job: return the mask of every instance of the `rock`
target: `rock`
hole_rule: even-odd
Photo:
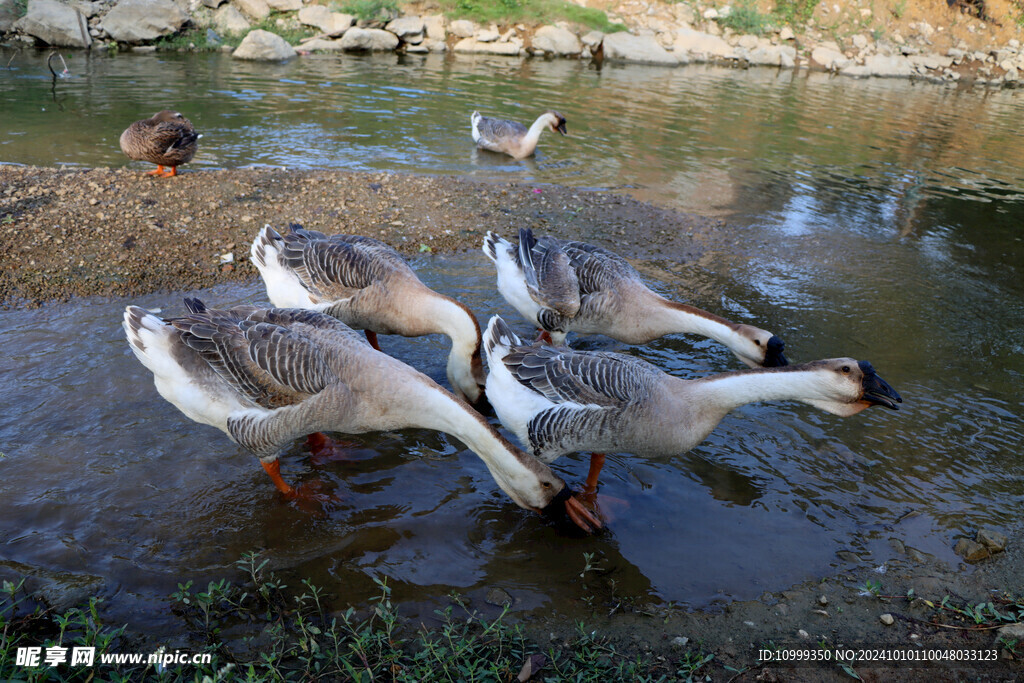
[[[863,50],[867,48],[869,41],[867,37],[861,34],[857,34],[852,37],[852,42],[854,47],[859,50]]]
[[[229,4],[219,9],[214,15],[214,26],[223,33],[236,35],[248,32],[251,27],[250,23],[238,9]]]
[[[679,55],[686,55],[701,60],[730,59],[736,56],[735,50],[723,38],[686,28],[681,28],[676,31],[674,43],[674,52]]]
[[[468,20],[458,20],[451,22],[448,26],[448,31],[457,37],[462,38],[472,38],[476,33],[479,27],[475,22]]]
[[[485,597],[485,603],[495,606],[504,606],[513,604],[515,599],[505,590],[501,588],[492,588],[487,593]]]
[[[745,57],[749,64],[754,65],[791,67],[795,64],[796,49],[791,46],[770,46],[760,46],[746,54]]]
[[[828,604],[829,602],[828,597],[824,595],[820,595],[818,599],[818,603],[823,606]]]
[[[748,50],[752,50],[758,47],[758,37],[751,35],[741,35],[737,41],[738,46]]]
[[[593,30],[582,36],[581,41],[585,46],[594,49],[601,44],[604,38],[604,35],[601,31]]]
[[[446,20],[443,15],[432,15],[423,18],[426,38],[435,41],[443,41],[447,39]]]
[[[265,0],[231,0],[232,4],[250,19],[259,22],[270,16],[270,7]]]
[[[932,54],[927,54],[923,55],[915,55],[907,58],[913,66],[930,70],[939,70],[947,68],[951,66],[953,62],[951,57]]]
[[[679,58],[662,48],[653,36],[638,36],[623,32],[606,35],[603,41],[604,56],[605,60],[666,65],[675,65],[679,64]]]
[[[1001,644],[1002,639],[1013,641],[1019,643],[1024,643],[1024,622],[1006,625],[998,629],[996,636],[996,645]]]
[[[296,11],[302,8],[302,0],[266,0],[271,10],[282,12],[292,11]]]
[[[986,547],[990,552],[994,553],[1003,551],[1006,547],[1008,543],[1008,539],[1004,534],[988,528],[982,528],[977,533],[975,540]]]
[[[911,75],[914,69],[909,59],[905,57],[893,55],[871,55],[865,59],[865,64],[846,67],[841,70],[842,75],[857,77],[873,76],[878,77],[906,77]]]
[[[672,639],[671,644],[673,647],[678,649],[684,647],[688,644],[690,640],[688,637],[679,636]]]
[[[176,33],[188,19],[188,15],[171,0],[120,0],[104,17],[101,24],[102,29],[113,39],[120,43],[135,43],[151,41],[162,36]]]
[[[388,23],[384,28],[399,37],[403,42],[413,44],[418,44],[423,41],[425,32],[425,25],[423,20],[417,16],[409,16],[396,19]]]
[[[342,50],[339,40],[330,40],[318,37],[315,37],[300,44],[301,49],[316,52],[333,52]]]
[[[464,38],[456,43],[453,48],[455,52],[459,53],[478,54],[487,54],[511,56],[516,56],[520,54],[522,48],[522,44],[518,39],[514,41],[505,43],[495,42],[480,42],[472,38]]]
[[[894,617],[888,613],[883,613],[879,618],[881,622],[885,625],[889,626],[894,623]]]
[[[219,45],[222,41],[222,37],[214,30],[211,28],[207,28],[205,34],[206,40],[208,45],[215,46]]]
[[[20,12],[15,0],[0,0],[0,33],[4,33],[12,31],[15,23],[20,17]]]
[[[794,33],[790,27],[786,26],[779,32],[779,41],[789,41],[794,39],[795,37]]]
[[[720,15],[718,10],[714,8],[709,8],[702,13],[703,19],[714,20],[718,19]]]
[[[476,41],[481,42],[497,42],[501,36],[498,31],[493,27],[479,30],[474,36]]]
[[[54,0],[29,0],[26,15],[14,23],[14,28],[47,44],[55,46],[88,48],[92,42],[86,17],[78,10]]]
[[[398,37],[392,33],[383,29],[354,27],[346,31],[341,39],[341,48],[346,51],[390,51],[396,49],[399,43]]]
[[[990,554],[987,548],[983,545],[975,541],[965,538],[960,538],[957,542],[954,548],[954,552],[968,562],[975,563],[987,558]]]
[[[212,9],[217,9],[227,0],[202,0],[203,5]]]
[[[535,32],[532,43],[533,47],[548,53],[561,56],[568,55],[578,55],[582,49],[582,44],[575,34],[567,29],[555,26],[543,26]]]
[[[852,61],[836,49],[826,44],[822,44],[814,48],[811,53],[811,59],[827,70],[840,70],[852,64]]]
[[[249,32],[232,54],[234,58],[250,60],[271,61],[278,61],[290,59],[297,55],[292,46],[279,36],[264,30],[257,29]]]
[[[797,632],[798,637],[802,639],[807,639],[811,637],[807,631],[803,629],[799,629]]]
[[[332,12],[333,25],[331,29],[326,32],[332,37],[339,37],[343,34],[356,23],[356,19],[353,14]]]
[[[332,31],[334,27],[334,20],[332,12],[325,5],[310,5],[300,9],[297,16],[298,20],[301,24],[315,27],[324,33],[328,33]]]

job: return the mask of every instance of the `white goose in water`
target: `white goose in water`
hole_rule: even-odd
[[[436,333],[448,335],[452,343],[446,368],[449,381],[456,392],[473,403],[480,399],[485,378],[481,360],[479,323],[468,307],[452,298],[429,289],[395,250],[379,240],[357,235],[328,235],[292,225],[284,236],[268,225],[261,230],[251,246],[252,260],[262,275],[269,299],[275,306],[301,308],[324,312],[357,329],[363,329],[372,346],[379,350],[376,334],[395,334],[412,337]]]
[[[666,457],[690,450],[706,438],[730,410],[748,403],[773,400],[798,400],[839,416],[851,416],[874,404],[894,409],[902,400],[898,393],[876,374],[870,363],[846,358],[823,360],[794,366],[740,370],[687,381],[668,375],[645,361],[626,355],[604,352],[586,352],[540,344],[524,345],[499,316],[494,316],[483,337],[488,362],[487,397],[503,425],[515,434],[528,451],[546,464],[569,452],[586,451],[593,452],[585,493],[594,495],[606,451]]]
[[[567,333],[602,334],[627,344],[643,344],[670,333],[695,333],[725,344],[748,367],[773,367],[787,365],[783,341],[772,333],[750,325],[734,323],[698,308],[668,300],[649,289],[642,281],[638,272],[623,258],[609,251],[584,242],[560,240],[547,236],[536,239],[529,228],[520,228],[518,247],[490,231],[484,239],[483,252],[496,264],[498,288],[504,299],[525,318],[542,330],[542,337],[558,345],[563,344]]]
[[[528,129],[518,122],[482,116],[479,112],[474,111],[471,116],[472,136],[478,147],[494,152],[506,154],[518,160],[530,156],[534,153],[541,134],[544,130],[549,129],[562,135],[567,135],[566,119],[556,111],[550,110],[543,113]]]
[[[288,497],[302,495],[281,479],[278,454],[297,437],[326,430],[354,434],[411,427],[443,431],[461,440],[483,460],[497,483],[519,506],[540,512],[565,510],[576,524],[589,531],[601,526],[570,493],[569,487],[546,466],[512,445],[465,403],[413,368],[370,347],[361,336],[333,317],[302,309],[263,309],[245,305],[223,310],[207,309],[198,299],[184,299],[190,314],[166,320],[135,306],[127,306],[123,326],[135,356],[152,372],[159,393],[192,420],[219,428],[257,456],[279,490]]]

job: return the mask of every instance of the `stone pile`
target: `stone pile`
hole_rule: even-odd
[[[539,27],[482,25],[466,20],[449,21],[444,16],[401,16],[388,21],[359,21],[355,16],[302,0],[191,0],[192,11],[187,14],[175,0],[28,0],[26,15],[10,21],[14,0],[0,0],[0,31],[25,41],[64,47],[91,48],[145,45],[189,26],[208,29],[209,34],[246,35],[233,55],[242,59],[283,60],[308,52],[446,52],[516,57],[537,56],[587,59],[672,66],[704,61],[746,67],[813,68],[851,77],[921,78],[936,81],[968,80],[987,85],[1016,86],[1024,73],[1024,53],[1018,40],[985,51],[971,50],[963,43],[939,53],[927,49],[937,30],[924,22],[913,25],[914,33],[908,41],[898,34],[879,40],[867,34],[853,34],[841,44],[810,31],[799,37],[787,26],[760,36],[736,34],[719,24],[728,13],[728,6],[701,10],[688,5],[624,0],[609,19],[627,24],[631,30],[606,34],[563,22]],[[279,27],[310,27],[319,33],[293,47],[271,32],[252,29],[272,16]]]

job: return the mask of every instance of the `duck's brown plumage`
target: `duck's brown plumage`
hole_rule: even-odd
[[[176,175],[176,167],[189,162],[195,154],[199,137],[190,121],[181,114],[170,110],[163,110],[149,118],[132,123],[120,136],[120,146],[125,155],[132,159],[157,164],[158,169],[149,173],[153,175],[171,176]],[[171,168],[169,172],[162,171],[165,166]]]

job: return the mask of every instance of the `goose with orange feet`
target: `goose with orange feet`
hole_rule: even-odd
[[[690,380],[679,379],[634,356],[607,352],[581,351],[539,343],[524,344],[500,317],[493,316],[483,336],[489,371],[486,387],[487,397],[502,424],[516,436],[525,449],[543,463],[551,463],[563,454],[584,451],[593,453],[583,495],[592,499],[597,490],[599,477],[607,452],[624,452],[650,457],[669,457],[693,449],[711,433],[728,412],[747,403],[780,400],[797,400],[838,416],[852,416],[875,404],[896,410],[903,398],[875,372],[870,362],[839,358],[782,367],[746,369]]]
[[[564,511],[580,527],[591,532],[601,526],[549,467],[509,443],[471,407],[410,366],[370,347],[363,336],[329,315],[302,309],[268,309],[245,305],[221,310],[207,308],[199,299],[186,299],[187,315],[164,319],[137,306],[127,306],[122,324],[135,356],[153,373],[157,392],[192,420],[218,428],[257,456],[279,491],[290,500],[310,495],[287,484],[280,475],[279,453],[299,437],[328,431],[353,434],[407,428],[425,428],[444,432],[461,440],[481,458],[497,483],[520,507],[543,513]]]

